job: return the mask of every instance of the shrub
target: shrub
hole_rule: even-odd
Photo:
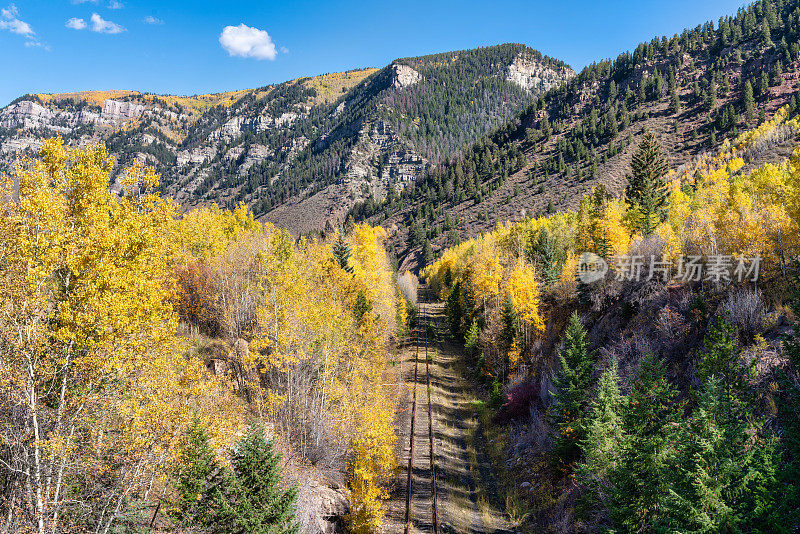
[[[219,337],[224,332],[224,316],[220,303],[219,293],[220,279],[219,274],[204,262],[193,262],[178,270],[177,275],[178,288],[177,295],[176,310],[182,320],[196,327],[203,333],[212,337]]]
[[[513,387],[510,392],[506,394],[506,401],[501,407],[495,417],[495,422],[502,424],[523,419],[529,417],[531,407],[537,396],[537,388],[533,382],[524,382]]]
[[[752,341],[756,335],[762,331],[764,317],[765,313],[763,301],[760,290],[754,289],[741,288],[730,293],[723,305],[723,312],[729,322],[737,328],[739,334],[744,341]]]

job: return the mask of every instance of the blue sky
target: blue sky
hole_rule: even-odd
[[[578,70],[592,61],[616,55],[658,35],[670,35],[725,14],[732,14],[747,2],[724,0],[619,1],[576,0],[548,1],[484,1],[438,2],[434,0],[414,0],[391,2],[330,0],[326,1],[244,1],[48,0],[0,0],[0,107],[24,93],[61,92],[94,89],[130,89],[168,94],[196,94],[262,86],[299,77],[368,66],[382,67],[395,58],[511,42],[521,42],[568,63]]]

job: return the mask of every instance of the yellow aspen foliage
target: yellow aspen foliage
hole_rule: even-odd
[[[507,285],[508,294],[521,322],[524,328],[538,334],[544,331],[545,325],[539,311],[540,301],[537,281],[534,269],[522,259],[518,259],[513,266],[509,274]]]
[[[509,372],[515,371],[519,366],[522,361],[522,356],[520,348],[520,344],[518,340],[514,339],[511,344],[508,350],[507,356],[508,364],[508,368]]]
[[[233,211],[223,210],[215,204],[209,207],[202,207],[185,213],[175,224],[175,236],[183,253],[189,258],[208,261],[218,256],[224,251],[244,233],[256,230],[258,226],[254,219],[253,215],[244,204],[240,203]]]
[[[485,308],[487,305],[499,306],[500,284],[504,274],[498,250],[495,244],[493,235],[490,233],[481,235],[476,238],[474,251],[468,256],[469,281],[473,289],[476,301]]]
[[[373,532],[383,517],[383,503],[395,468],[394,447],[396,439],[393,427],[395,400],[393,391],[374,386],[386,382],[390,366],[385,344],[400,305],[406,306],[394,282],[383,245],[386,234],[382,229],[359,224],[345,239],[352,252],[348,265],[350,273],[335,260],[331,244],[301,239],[295,243],[289,234],[266,223],[261,231],[243,235],[213,262],[223,281],[222,298],[231,306],[230,317],[247,316],[252,309],[252,321],[236,331],[251,340],[248,351],[242,355],[236,382],[255,413],[274,424],[284,442],[301,464],[322,453],[354,458],[348,467],[348,480],[351,493],[351,528],[363,532]]]
[[[0,386],[3,398],[21,408],[16,418],[2,421],[2,440],[12,447],[30,447],[32,454],[19,456],[21,508],[34,511],[33,531],[79,531],[90,525],[100,531],[108,528],[131,498],[140,498],[162,481],[174,458],[176,443],[193,410],[204,407],[211,394],[226,398],[214,382],[199,382],[206,372],[201,361],[186,357],[176,333],[177,317],[172,306],[175,287],[173,275],[179,256],[168,231],[176,214],[173,204],[146,191],[158,182],[152,170],[136,164],[123,175],[123,196],[117,197],[107,188],[114,161],[101,144],[79,149],[66,147],[60,138],[45,140],[37,158],[22,159],[17,167],[18,195],[11,180],[5,178],[0,195],[0,310]]]
[[[575,241],[575,245],[578,251],[595,253],[605,258],[609,258],[628,250],[631,240],[630,233],[624,221],[626,207],[623,201],[615,200],[608,195],[603,187],[595,187],[591,193],[583,198],[577,213],[577,225]]]

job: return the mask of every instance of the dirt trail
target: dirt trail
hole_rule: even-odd
[[[437,333],[437,341],[431,339],[428,347],[435,456],[435,467],[437,478],[437,505],[439,532],[443,534],[455,533],[508,534],[516,532],[505,518],[502,504],[496,493],[493,469],[487,458],[473,403],[478,400],[475,387],[470,381],[459,350],[451,344],[437,342],[444,338],[443,303],[420,303],[420,317],[428,316]],[[401,351],[404,380],[406,385],[397,418],[398,454],[403,469],[388,505],[388,512],[383,531],[387,533],[403,533],[405,514],[411,418],[414,383],[414,363],[418,362],[416,418],[414,432],[414,458],[412,472],[411,533],[432,533],[432,491],[430,461],[429,416],[426,381],[424,344],[412,343]]]

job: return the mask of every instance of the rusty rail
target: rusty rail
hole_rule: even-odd
[[[419,359],[420,345],[424,345],[426,384],[429,422],[428,426],[430,471],[431,477],[431,490],[432,526],[434,534],[439,534],[438,523],[437,489],[435,455],[435,435],[433,429],[433,418],[430,377],[430,360],[428,352],[428,331],[430,323],[430,319],[424,311],[423,303],[418,301],[418,322],[416,332],[416,347],[414,371],[414,383],[412,397],[411,424],[409,443],[409,453],[407,477],[405,517],[405,534],[411,534],[411,515],[413,472],[414,448],[417,399],[417,386],[419,370]]]

